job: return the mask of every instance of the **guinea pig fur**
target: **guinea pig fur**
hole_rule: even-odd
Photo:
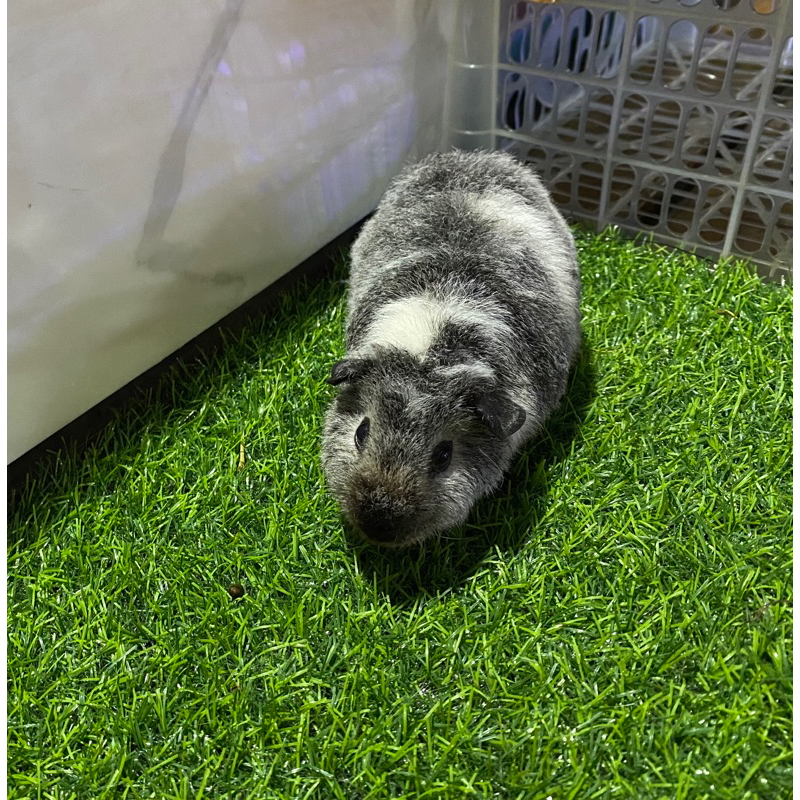
[[[506,153],[454,152],[429,156],[399,174],[352,246],[345,358],[332,366],[329,382],[341,388],[325,417],[321,459],[327,483],[346,517],[368,539],[386,546],[403,546],[420,541],[464,522],[476,500],[499,487],[513,457],[540,429],[562,398],[580,343],[580,279],[573,237],[537,176]]]

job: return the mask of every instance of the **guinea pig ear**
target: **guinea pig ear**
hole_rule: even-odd
[[[325,381],[331,385],[337,386],[342,383],[348,381],[354,381],[360,378],[366,373],[370,362],[364,359],[354,359],[346,358],[334,364],[331,369],[330,377]]]
[[[505,440],[522,427],[526,419],[526,411],[500,392],[495,391],[485,393],[475,397],[474,406],[479,416],[493,434],[500,439]]]

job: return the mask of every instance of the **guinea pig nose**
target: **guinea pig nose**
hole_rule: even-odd
[[[387,527],[374,527],[364,528],[362,525],[362,531],[367,538],[373,541],[381,543],[388,543],[396,540],[397,536],[396,533]]]
[[[361,512],[358,516],[358,523],[359,527],[366,537],[374,541],[381,542],[388,542],[393,541],[396,537],[396,531],[393,524],[392,516],[383,509],[371,508],[362,508]]]

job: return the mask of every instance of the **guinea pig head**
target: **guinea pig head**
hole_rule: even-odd
[[[477,499],[499,485],[512,453],[508,440],[523,424],[526,413],[480,373],[472,373],[468,368],[431,366],[397,350],[373,357],[344,359],[333,366],[329,382],[339,387],[339,393],[326,414],[321,457],[326,480],[347,519],[367,539],[385,546],[403,546],[418,542],[463,522]]]

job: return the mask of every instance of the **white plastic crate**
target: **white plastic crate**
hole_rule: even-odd
[[[651,232],[656,240],[713,257],[732,254],[750,258],[766,276],[787,277],[792,269],[792,3],[788,0],[651,0],[598,3],[461,0],[455,18],[447,108],[450,145],[507,149],[533,165],[545,178],[557,203],[572,217],[601,228],[612,224],[632,233]]]

